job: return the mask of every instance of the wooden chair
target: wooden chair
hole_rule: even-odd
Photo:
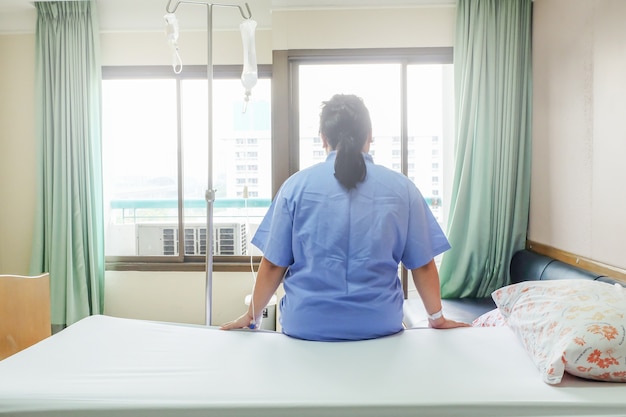
[[[0,275],[0,360],[12,355],[42,340],[51,335],[50,290],[50,282],[48,272],[38,276]]]

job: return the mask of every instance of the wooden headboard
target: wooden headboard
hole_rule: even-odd
[[[526,243],[526,248],[534,252],[557,260],[564,263],[604,276],[617,280],[626,287],[626,270],[599,262],[562,250],[536,242],[527,240]]]
[[[49,273],[36,276],[0,275],[0,360],[12,355],[38,342],[51,335],[50,292]]]

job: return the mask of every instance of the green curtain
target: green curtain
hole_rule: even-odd
[[[531,144],[531,24],[532,0],[458,0],[454,54],[456,119],[455,170],[447,233],[452,247],[443,257],[440,270],[443,298],[489,296],[492,291],[510,282],[509,265],[513,253],[525,247],[529,205]]]
[[[31,268],[31,273],[49,272],[51,279],[51,316],[53,326],[66,326],[92,314],[100,314],[103,309],[104,250],[103,225],[101,139],[101,70],[99,60],[99,32],[95,1],[35,2],[38,13],[36,31],[36,136],[38,173],[36,212]]]

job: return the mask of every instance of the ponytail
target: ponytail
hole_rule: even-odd
[[[371,122],[368,110],[361,99],[353,95],[334,95],[330,101],[324,102],[320,119],[320,131],[325,137],[331,148],[337,151],[334,167],[335,171],[334,176],[348,190],[356,187],[358,183],[363,181],[366,176],[366,167],[362,152],[366,142],[371,133]]]
[[[346,137],[340,139],[337,145],[337,154],[334,165],[335,171],[334,175],[341,184],[348,189],[355,188],[357,184],[365,179],[366,173],[366,165],[361,151],[364,146],[359,146],[357,141],[352,137]]]

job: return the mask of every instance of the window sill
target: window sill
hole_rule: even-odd
[[[206,271],[205,261],[171,262],[120,261],[106,261],[105,270],[110,271],[174,271],[191,272]],[[213,272],[250,272],[250,257],[236,257],[236,259],[214,259],[213,264]],[[256,271],[260,261],[260,257],[253,257],[253,265]]]

